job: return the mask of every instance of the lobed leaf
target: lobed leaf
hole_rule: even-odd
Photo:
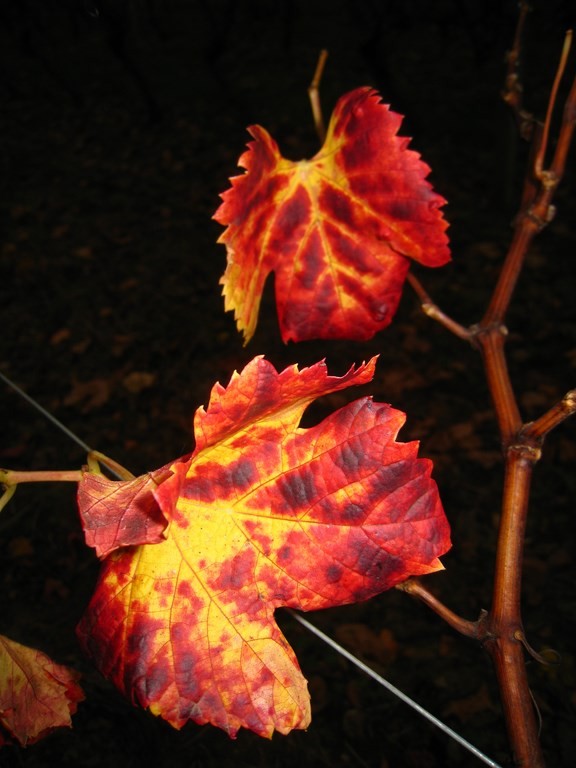
[[[213,217],[227,227],[219,240],[227,247],[227,266],[222,281],[226,310],[232,310],[247,344],[255,331],[263,287],[270,272],[275,272],[275,289],[281,335],[285,342],[319,338],[367,340],[391,322],[398,305],[411,258],[428,267],[443,266],[450,258],[445,220],[440,209],[446,202],[425,179],[431,170],[415,151],[408,149],[409,139],[396,136],[403,117],[389,110],[375,91],[365,86],[342,96],[334,110],[323,147],[313,159],[293,162],[282,157],[272,137],[259,125],[248,128],[254,139],[238,162],[247,172],[231,179],[232,187],[221,195],[223,201]]]
[[[301,371],[295,366],[278,373],[269,362],[258,356],[225,387],[214,386],[208,408],[195,413],[196,448],[191,455],[175,462],[161,482],[140,490],[155,500],[168,525],[162,542],[119,549],[106,558],[94,597],[79,627],[80,642],[101,669],[127,696],[179,728],[189,720],[217,725],[234,737],[241,726],[269,738],[274,730],[284,733],[310,724],[308,689],[295,656],[274,620],[274,610],[283,606],[307,611],[366,599],[412,576],[442,569],[438,557],[450,547],[449,530],[431,473],[431,462],[417,457],[417,443],[400,443],[395,440],[405,415],[387,405],[361,397],[307,430],[298,426],[305,408],[318,396],[372,379],[375,359],[339,377],[328,376],[323,362]],[[102,497],[103,515],[109,521],[112,502],[122,499],[117,512],[121,520],[127,496],[113,493]],[[91,498],[91,516],[98,515],[99,502]],[[123,484],[108,480],[110,489]]]

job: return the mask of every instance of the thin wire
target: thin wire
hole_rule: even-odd
[[[503,768],[498,763],[492,760],[445,724],[430,713],[352,654],[315,626],[291,609],[286,610],[295,620],[366,674],[441,730],[491,768]],[[0,372],[0,379],[78,445],[88,453],[92,453],[93,449],[17,385]]]
[[[91,453],[93,449],[36,401],[17,385],[0,372],[0,379],[17,393],[48,420],[58,428],[85,451]]]
[[[319,629],[293,610],[287,609],[288,613],[305,628],[331,647],[382,686],[417,712],[474,755],[480,760],[493,768],[503,768],[499,764],[491,759],[444,723],[438,719],[417,703],[372,669]]]

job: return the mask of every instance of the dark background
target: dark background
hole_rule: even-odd
[[[406,115],[402,131],[433,169],[431,181],[446,199],[454,262],[441,270],[418,273],[440,306],[466,326],[479,320],[508,244],[527,153],[499,96],[517,13],[516,2],[292,0],[189,0],[3,0],[0,5],[1,223],[0,369],[91,445],[138,473],[158,467],[192,449],[191,417],[217,380],[224,382],[256,354],[265,354],[277,367],[327,358],[330,372],[338,374],[375,353],[382,355],[372,386],[332,396],[312,410],[315,419],[367,391],[409,414],[401,439],[420,439],[422,455],[431,457],[455,541],[444,571],[426,581],[454,610],[473,620],[489,604],[502,473],[497,432],[479,356],[425,317],[408,289],[393,325],[369,343],[327,342],[281,345],[269,283],[256,336],[246,349],[223,305],[218,280],[225,267],[225,248],[215,242],[222,230],[211,218],[248,139],[245,127],[258,122],[269,130],[291,160],[313,155],[318,148],[306,93],[321,47],[330,51],[321,93],[326,117],[341,94],[360,85],[373,85],[396,111]],[[99,563],[84,547],[70,486],[22,486],[0,518],[0,631],[82,671],[87,700],[81,704],[71,731],[65,729],[27,750],[11,747],[0,751],[0,766],[268,766],[449,767],[481,764],[286,617],[278,616],[310,682],[314,712],[310,731],[264,741],[244,731],[234,743],[217,729],[190,724],[180,732],[133,708],[91,669],[78,650],[73,631],[94,587]],[[360,657],[502,764],[507,762],[506,740],[490,664],[482,649],[454,633],[426,609],[394,590],[364,604],[318,613],[311,618]],[[576,490],[574,422],[567,422],[549,437],[535,480],[526,544],[525,631],[535,649],[555,648],[562,664],[545,667],[529,660],[533,693],[543,719],[542,737],[550,765],[569,766],[576,755],[574,543],[573,513]],[[575,385],[576,313],[573,276],[576,205],[573,151],[553,222],[532,247],[508,320],[510,368],[526,421],[535,418]],[[0,466],[30,469],[77,468],[85,461],[83,451],[4,385],[0,389]],[[524,75],[526,107],[543,116],[565,29],[573,24],[571,1],[539,0],[528,22]]]

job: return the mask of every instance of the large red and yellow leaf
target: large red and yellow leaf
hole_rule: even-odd
[[[227,267],[222,280],[226,310],[234,310],[238,328],[248,342],[254,333],[264,284],[270,272],[275,272],[275,288],[280,328],[283,341],[328,338],[368,339],[391,322],[397,307],[411,258],[428,267],[442,266],[450,259],[445,220],[440,209],[445,203],[426,179],[430,170],[415,151],[408,149],[409,139],[396,136],[403,117],[389,110],[374,90],[364,86],[341,97],[331,118],[324,146],[310,161],[292,162],[282,157],[274,140],[260,125],[248,128],[254,139],[238,162],[247,172],[233,179],[214,218],[228,227],[219,239],[227,248]]]
[[[405,416],[387,405],[363,397],[332,414],[314,428],[298,427],[304,410],[318,396],[367,381],[373,377],[375,359],[339,378],[328,376],[322,362],[300,371],[294,366],[279,373],[266,361],[258,356],[225,387],[215,385],[207,411],[200,407],[195,416],[196,448],[191,456],[175,462],[165,480],[148,488],[168,524],[162,542],[119,549],[106,558],[97,588],[79,628],[80,641],[99,667],[129,697],[179,728],[189,720],[217,725],[233,736],[241,726],[265,736],[308,726],[310,715],[308,690],[295,656],[274,620],[274,609],[284,606],[307,611],[366,599],[412,576],[441,569],[439,558],[449,547],[449,530],[431,473],[431,462],[417,457],[417,443],[398,443],[395,438]],[[110,521],[110,498],[127,502],[126,494],[103,494],[105,520]],[[128,485],[108,480],[110,490]],[[91,495],[92,516],[99,511]],[[145,516],[152,505],[140,503]]]
[[[0,746],[14,740],[25,746],[38,740],[57,727],[71,726],[71,715],[76,712],[78,702],[84,700],[84,694],[77,682],[80,674],[55,662],[37,649],[27,647],[0,635]]]

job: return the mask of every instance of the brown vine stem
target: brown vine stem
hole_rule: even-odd
[[[524,539],[533,469],[541,454],[540,443],[544,435],[572,411],[571,397],[564,405],[552,409],[532,425],[523,425],[508,372],[504,350],[506,331],[503,323],[532,238],[553,218],[552,197],[563,175],[565,162],[574,127],[576,91],[574,84],[566,104],[556,152],[550,170],[543,170],[542,166],[548,143],[549,125],[558,87],[558,81],[564,69],[570,40],[567,35],[558,71],[552,90],[544,129],[536,134],[538,142],[532,167],[528,169],[527,183],[535,189],[533,199],[517,218],[513,239],[486,313],[476,329],[476,339],[482,352],[487,379],[497,415],[502,443],[505,450],[505,474],[491,607],[486,617],[484,643],[493,660],[498,680],[505,720],[515,765],[531,768],[543,768],[544,760],[539,739],[539,727],[526,673],[521,612],[521,591]],[[540,183],[534,186],[534,178]]]
[[[503,447],[508,446],[522,426],[522,421],[509,374],[504,347],[508,331],[502,323],[493,323],[487,326],[480,324],[476,327],[476,340],[483,357],[485,373],[497,417],[501,439]]]
[[[495,409],[505,458],[505,473],[491,608],[474,623],[457,616],[416,581],[411,580],[402,588],[426,604],[462,635],[479,639],[490,653],[495,667],[514,764],[523,768],[544,768],[544,760],[539,739],[539,726],[528,681],[524,654],[528,646],[523,630],[521,612],[522,564],[525,532],[533,469],[541,454],[541,443],[548,432],[576,411],[576,390],[572,390],[558,403],[534,422],[523,425],[508,369],[504,348],[507,332],[504,321],[531,242],[553,217],[552,199],[563,174],[576,122],[576,77],[566,101],[553,158],[548,169],[544,169],[551,120],[559,84],[567,60],[571,36],[567,33],[558,70],[551,92],[545,125],[532,132],[533,151],[525,182],[521,210],[516,220],[512,241],[484,316],[476,326],[467,330],[445,315],[433,302],[415,278],[409,280],[421,301],[424,312],[461,338],[473,342],[481,351],[487,380]],[[523,2],[505,90],[522,130],[524,113],[521,100],[522,88],[517,76],[521,32],[528,7]]]
[[[521,588],[523,549],[531,479],[534,463],[539,459],[539,451],[524,445],[510,446],[507,455],[502,510],[498,540],[492,604],[486,620],[486,634],[483,641],[493,660],[500,691],[502,704],[514,765],[530,768],[543,768],[545,764],[539,739],[539,726],[528,681],[522,640],[524,636],[521,614]]]

